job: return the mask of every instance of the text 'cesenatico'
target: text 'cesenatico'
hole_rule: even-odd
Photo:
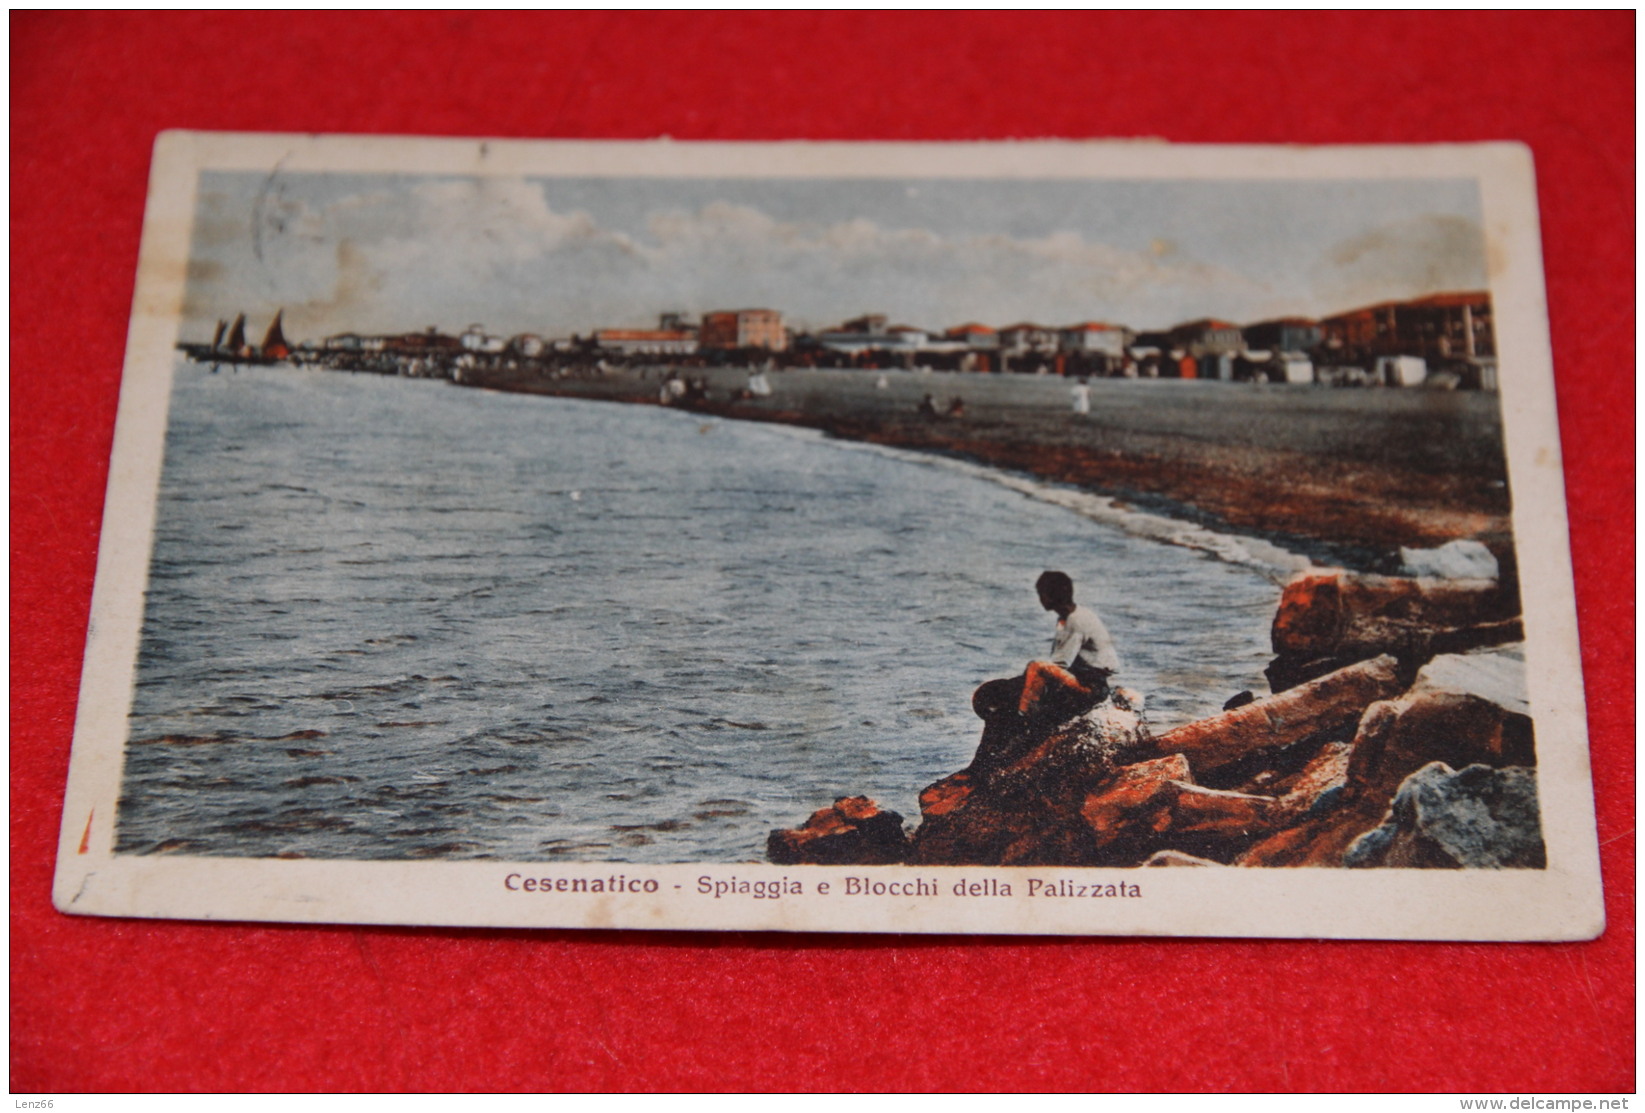
[[[1137,899],[1143,896],[1140,885],[1131,881],[1109,882],[1071,878],[962,878],[949,882],[931,878],[884,880],[863,875],[804,882],[788,876],[772,879],[751,879],[732,876],[701,875],[696,880],[691,892],[712,899],[737,898],[771,900],[810,894],[821,897],[939,898],[1006,898],[1023,895],[1033,898],[1078,899]],[[510,891],[546,894],[603,894],[610,893],[655,894],[663,889],[657,879],[616,873],[607,877],[529,877],[512,872],[504,878],[504,887]],[[670,890],[685,890],[683,885],[673,884]]]

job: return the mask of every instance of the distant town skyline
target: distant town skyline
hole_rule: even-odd
[[[208,339],[217,321],[246,311],[255,320],[284,308],[287,335],[304,340],[342,332],[393,333],[433,327],[456,333],[477,322],[494,334],[584,335],[597,328],[654,327],[658,314],[758,306],[778,309],[797,330],[819,331],[868,312],[936,332],[972,320],[997,327],[1025,320],[1054,326],[1098,319],[1148,331],[1207,316],[1245,323],[1278,316],[1322,316],[1375,302],[1487,286],[1477,187],[1468,179],[1341,181],[706,180],[685,178],[547,179],[213,172],[200,176],[185,301],[184,334]]]

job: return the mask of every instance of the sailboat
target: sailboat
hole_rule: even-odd
[[[283,333],[282,327],[283,309],[277,312],[266,333],[260,349],[260,354],[265,360],[272,361],[287,360],[290,356],[291,352]]]
[[[254,346],[247,342],[246,314],[238,313],[231,324],[219,319],[210,344],[182,343],[177,345],[197,361],[210,362],[215,373],[224,363],[236,367],[242,364],[265,365],[291,360],[292,349],[283,332],[283,309],[278,311],[269,326],[260,345]]]
[[[223,354],[233,361],[250,354],[245,337],[245,313],[240,313],[236,318],[222,347]]]

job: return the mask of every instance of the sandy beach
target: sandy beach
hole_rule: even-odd
[[[767,373],[772,392],[764,398],[733,398],[749,379],[744,369],[689,369],[707,381],[707,398],[694,408],[716,416],[799,424],[851,439],[946,453],[1068,484],[1214,527],[1268,538],[1320,561],[1366,570],[1393,571],[1399,546],[1432,546],[1463,537],[1483,540],[1511,570],[1510,508],[1497,397],[1494,393],[1238,384],[1168,380],[1091,380],[1089,414],[1074,413],[1071,383],[1058,378],[889,371],[849,371],[784,370]],[[665,368],[654,367],[554,379],[488,376],[470,386],[656,405]],[[922,415],[919,403],[928,393],[945,417]],[[945,415],[955,398],[963,400],[963,413]]]

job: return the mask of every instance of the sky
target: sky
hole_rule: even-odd
[[[280,308],[293,342],[349,331],[369,334],[482,325],[492,334],[566,336],[603,327],[655,327],[660,313],[755,307],[778,309],[792,327],[821,330],[868,311],[935,332],[971,320],[998,327],[1026,320],[1054,326],[1096,319],[1150,330],[1209,315],[1244,324],[1275,316],[1322,316],[1378,301],[1486,286],[1479,196],[1472,180],[1285,181],[601,179],[210,172],[201,175],[192,237],[183,339],[209,339],[215,322],[245,311],[254,333]]]

